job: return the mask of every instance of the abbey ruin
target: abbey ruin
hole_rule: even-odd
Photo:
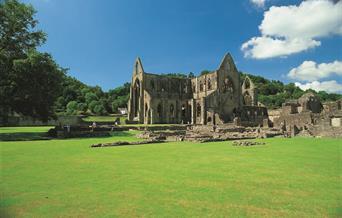
[[[322,104],[320,99],[312,93],[308,92],[298,99],[291,100],[284,103],[281,109],[268,109],[258,102],[258,95],[257,88],[248,76],[241,80],[239,73],[230,54],[226,54],[216,70],[194,78],[182,77],[173,77],[168,75],[148,73],[144,71],[140,57],[135,60],[128,104],[128,122],[146,124],[187,124],[177,128],[187,131],[171,131],[163,132],[148,131],[142,134],[142,138],[149,139],[201,141],[238,139],[243,138],[261,138],[278,136],[283,137],[292,137],[297,135],[308,136],[342,137],[342,115],[341,100]]]
[[[226,54],[223,59],[217,70],[211,72],[194,78],[175,78],[164,75],[153,74],[145,72],[139,57],[135,62],[131,84],[130,97],[128,107],[128,121],[146,124],[166,123],[171,124],[209,124],[214,125],[234,122],[252,126],[262,125],[265,119],[268,120],[267,109],[257,105],[257,92],[250,78],[246,77],[244,81],[241,81],[239,73],[230,54]]]

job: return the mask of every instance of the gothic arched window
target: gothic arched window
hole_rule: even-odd
[[[159,102],[157,109],[158,117],[161,118],[162,116],[162,106]]]
[[[212,87],[210,77],[208,80],[208,84],[207,82],[208,86],[208,90],[210,90]]]
[[[170,106],[170,115],[173,116],[174,116],[174,105],[172,103]]]
[[[200,103],[197,103],[196,112],[197,110],[197,117],[200,117],[201,115],[201,107]]]
[[[151,85],[151,89],[154,90],[155,89],[155,85],[153,80],[151,80],[150,85]]]

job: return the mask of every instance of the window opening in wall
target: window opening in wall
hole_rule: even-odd
[[[181,109],[182,111],[182,118],[184,119],[186,115],[186,109],[184,104],[183,104]]]
[[[197,117],[200,117],[201,115],[201,106],[198,102],[197,104],[196,110],[197,112]]]
[[[174,116],[174,105],[172,103],[170,106],[170,112],[171,116]]]
[[[162,116],[162,106],[159,102],[157,109],[158,117],[161,118]]]
[[[250,82],[248,78],[246,78],[245,83],[245,89],[249,89],[250,87]]]
[[[188,93],[188,88],[186,83],[183,83],[183,91],[184,93]]]
[[[138,61],[135,66],[135,72],[138,73]]]
[[[133,96],[134,98],[133,103],[134,113],[134,117],[137,117],[138,116],[139,106],[140,90],[140,83],[138,79],[136,79],[136,80],[133,87],[134,94]]]
[[[155,89],[155,85],[153,79],[151,82],[151,89],[154,90]]]

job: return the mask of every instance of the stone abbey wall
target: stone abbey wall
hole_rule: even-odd
[[[145,72],[140,59],[138,57],[134,65],[128,108],[128,117],[129,121],[147,124],[162,123],[205,124],[209,124],[213,125],[231,122],[237,117],[243,120],[261,123],[267,114],[266,108],[257,106],[257,93],[253,83],[248,77],[242,82],[239,74],[231,56],[228,53],[223,59],[217,70],[201,76],[193,78],[175,78],[164,75],[153,74]]]
[[[273,126],[280,128],[286,131],[290,131],[292,135],[300,134],[302,132],[307,132],[310,136],[333,137],[342,137],[342,106],[341,108],[342,99],[335,102],[330,102],[322,104],[319,99],[315,94],[309,92],[305,94],[297,100],[289,101],[283,104],[281,110],[277,110],[277,113],[271,113],[274,115],[272,121]]]

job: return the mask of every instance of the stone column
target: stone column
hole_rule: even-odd
[[[150,117],[150,124],[154,124],[154,111],[152,107],[150,109],[150,114],[151,112]],[[151,106],[151,105],[150,104],[150,106]]]
[[[196,111],[195,100],[193,99],[191,99],[191,109],[192,107],[191,114],[191,124],[195,124],[196,122],[195,121],[196,117],[196,113],[195,109]]]
[[[132,106],[133,108],[132,100],[133,102],[133,93],[132,86],[131,84],[130,91],[130,97],[128,103],[128,120],[133,120],[134,116],[133,115],[134,112]]]
[[[207,116],[206,110],[205,99],[206,98],[202,97],[201,112],[201,124],[204,124],[202,125],[206,124],[206,114]]]
[[[180,123],[179,114],[180,109],[179,105],[179,101],[177,100],[176,100],[174,108],[175,119],[175,123]]]
[[[140,83],[139,91],[140,93],[138,101],[138,113],[139,123],[144,123],[144,104],[143,106],[144,100],[143,102],[144,97],[143,93],[142,80]]]

